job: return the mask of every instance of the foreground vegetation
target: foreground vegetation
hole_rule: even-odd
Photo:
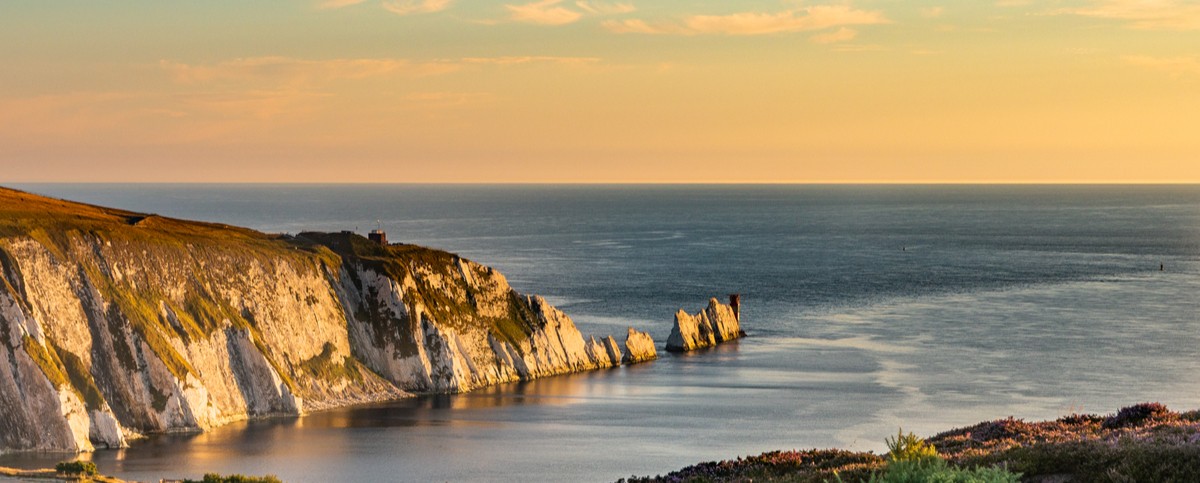
[[[9,481],[9,477],[18,481],[40,481],[38,480],[87,482],[104,483],[126,483],[122,480],[98,474],[96,465],[89,461],[65,461],[59,463],[52,469],[38,469],[28,470],[12,468],[0,467],[0,481]]]
[[[886,455],[838,450],[779,451],[734,460],[702,463],[660,476],[623,478],[622,483],[669,482],[777,482],[848,483],[955,482],[990,483],[1013,482],[1061,483],[1072,482],[1200,482],[1200,411],[1174,412],[1159,403],[1145,403],[1124,408],[1112,416],[1072,415],[1052,421],[1028,422],[1012,417],[948,431],[926,439],[903,433],[887,440],[889,450]]]
[[[261,477],[240,475],[242,474],[222,475],[214,473],[204,474],[203,480],[184,480],[185,483],[281,483],[281,480],[273,475],[269,475]]]
[[[127,483],[122,479],[99,475],[96,465],[89,461],[66,461],[56,464],[54,469],[26,470],[0,467],[0,481],[8,481],[7,478],[13,478],[19,481],[36,481],[40,480],[59,481],[71,481],[85,483]],[[258,476],[248,476],[239,474],[223,475],[215,473],[207,473],[199,480],[184,479],[182,483],[283,483],[280,479],[274,475]],[[161,480],[165,482],[178,480]]]

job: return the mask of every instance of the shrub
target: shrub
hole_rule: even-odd
[[[209,473],[204,475],[203,479],[199,481],[193,480],[184,480],[185,483],[282,483],[280,479],[273,475],[269,475],[260,477],[237,474],[233,474],[224,476],[216,473]]]
[[[68,462],[60,462],[55,465],[55,469],[57,473],[66,475],[95,476],[98,472],[97,466],[92,461],[72,461]]]
[[[1156,402],[1149,402],[1147,403],[1142,403],[1120,409],[1117,414],[1105,420],[1102,426],[1106,429],[1122,428],[1139,426],[1149,422],[1162,421],[1168,420],[1176,416],[1166,406]]]
[[[1076,481],[1103,482],[1173,482],[1200,481],[1200,445],[1163,441],[1153,441],[1130,439],[1123,439],[1118,441],[1104,441],[1094,440],[1036,444],[1031,446],[1011,448],[1002,452],[970,459],[973,464],[986,464],[1005,463],[1007,467],[1031,477],[1055,475],[1072,475]]]
[[[1002,439],[1014,439],[1020,436],[1032,434],[1033,430],[1032,425],[1022,420],[1009,417],[1009,418],[982,423],[972,428],[971,437],[978,441],[988,441]]]
[[[1060,418],[1056,421],[1068,426],[1078,426],[1104,422],[1106,418],[1097,415],[1089,414],[1072,414]]]
[[[1021,475],[996,467],[983,467],[968,469],[953,467],[940,458],[927,458],[922,460],[895,461],[889,462],[885,470],[873,475],[868,481],[872,483],[1018,483]]]
[[[888,455],[889,461],[917,461],[932,458],[938,458],[939,454],[933,445],[918,437],[911,432],[905,435],[901,427],[895,439],[886,438],[885,441],[889,449]]]

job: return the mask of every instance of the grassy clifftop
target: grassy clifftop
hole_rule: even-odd
[[[274,255],[296,256],[299,250],[303,256],[313,256],[327,260],[331,252],[318,246],[291,242],[284,236],[267,234],[245,228],[221,224],[177,219],[161,216],[56,199],[4,187],[0,187],[0,237],[29,236],[59,254],[69,249],[73,238],[83,234],[178,247],[189,244],[231,247]]]

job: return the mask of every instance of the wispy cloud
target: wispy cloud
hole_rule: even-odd
[[[1200,60],[1194,57],[1163,57],[1141,56],[1127,56],[1123,58],[1129,64],[1168,73],[1175,77],[1191,76],[1192,75],[1200,76]]]
[[[921,8],[921,16],[928,18],[936,18],[941,17],[944,13],[944,8],[940,6]]]
[[[882,24],[890,22],[881,12],[857,9],[847,5],[829,5],[825,6],[811,6],[774,13],[752,12],[743,12],[724,15],[690,15],[677,22],[661,22],[651,23],[641,19],[615,20],[604,22],[604,26],[611,31],[621,33],[694,35],[714,34],[719,35],[760,35],[790,32],[815,31],[844,26]]]
[[[613,15],[631,13],[637,10],[631,3],[611,3],[581,0],[574,3],[581,10],[589,14],[598,15]]]
[[[177,83],[195,83],[221,81],[266,81],[280,83],[314,82],[344,79],[360,79],[377,76],[401,73],[418,76],[445,73],[458,69],[455,64],[436,62],[416,63],[403,59],[336,59],[316,60],[269,56],[269,57],[242,58],[211,64],[191,64],[161,60],[160,65]]]
[[[449,7],[451,0],[386,0],[381,2],[381,6],[386,10],[399,15],[405,15],[421,13],[430,13],[442,11]]]
[[[364,3],[367,0],[326,0],[317,4],[317,9],[336,9]]]
[[[507,66],[527,64],[586,65],[600,64],[602,59],[594,57],[530,56],[469,57],[421,61],[391,58],[303,59],[288,57],[271,56],[265,57],[243,58],[208,64],[192,64],[162,60],[158,65],[174,82],[182,84],[194,84],[227,82],[244,85],[300,86],[322,84],[337,81],[351,81],[375,77],[396,76],[415,78],[453,73],[469,66]]]
[[[1157,30],[1189,30],[1200,29],[1200,5],[1193,1],[1165,0],[1093,0],[1086,6],[1053,10],[1052,14],[1081,16],[1126,21],[1131,28]]]
[[[380,0],[379,5],[383,9],[398,15],[404,15],[439,12],[448,8],[451,4],[451,0]],[[326,0],[316,5],[318,9],[338,9],[366,3],[367,0]]]
[[[835,31],[828,32],[817,34],[811,37],[811,40],[816,43],[823,44],[830,44],[844,42],[852,40],[857,37],[857,31],[844,27],[842,27]]]
[[[562,7],[562,0],[544,0],[521,5],[504,5],[510,13],[510,18],[515,21],[548,25],[562,25],[572,23],[580,19],[583,15],[582,13]]]
[[[595,64],[600,62],[601,58],[591,57],[568,57],[546,56],[503,56],[499,57],[473,57],[463,58],[458,61],[468,64],[511,65],[538,63],[547,63],[571,65]]]
[[[601,16],[625,14],[637,11],[632,3],[613,3],[598,1],[579,0],[574,3],[574,9],[564,5],[562,0],[542,0],[533,3],[514,5],[504,5],[509,12],[509,20],[546,25],[563,25],[573,23],[587,16]]]

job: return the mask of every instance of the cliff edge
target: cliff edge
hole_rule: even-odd
[[[622,353],[612,338],[585,340],[569,317],[539,297],[516,293],[499,272],[446,252],[410,245],[380,245],[352,233],[304,233],[294,237],[265,234],[238,227],[181,220],[63,201],[0,187],[0,450],[88,451],[96,447],[119,447],[148,432],[202,430],[250,417],[301,414],[305,411],[403,397],[412,392],[463,392],[487,385],[619,365]]]

